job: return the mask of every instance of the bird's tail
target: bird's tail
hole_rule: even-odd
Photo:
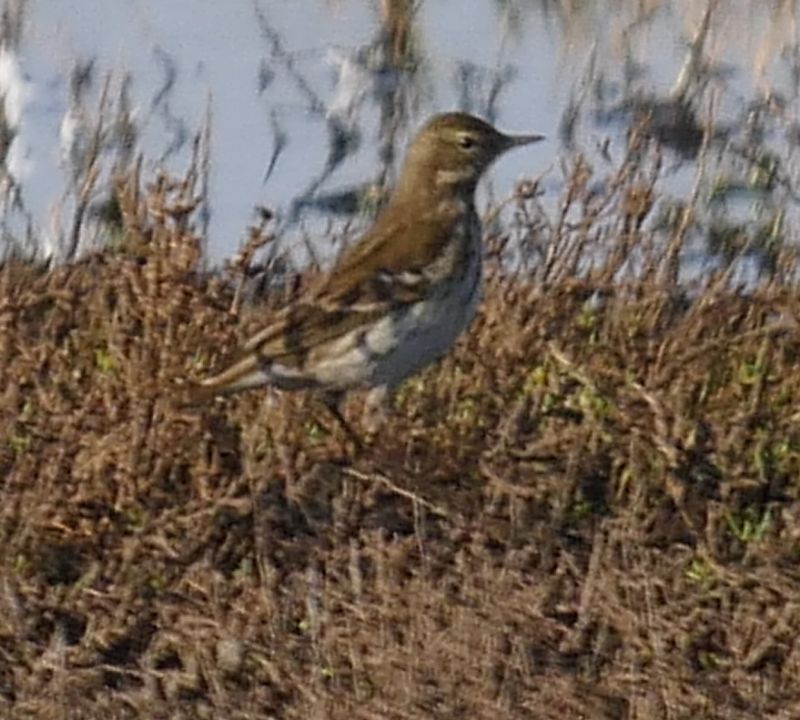
[[[201,407],[211,402],[216,398],[226,394],[224,390],[213,386],[206,385],[199,383],[188,383],[183,386],[182,390],[181,405],[188,409],[193,409]]]
[[[247,389],[261,386],[269,382],[271,378],[258,364],[252,356],[246,356],[241,360],[216,375],[204,379],[198,382],[188,382],[184,384],[184,390],[185,400],[183,404],[187,407],[195,407],[204,405],[216,398],[235,393]]]

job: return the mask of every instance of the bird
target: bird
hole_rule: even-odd
[[[368,389],[368,405],[380,405],[406,379],[445,354],[473,319],[481,296],[482,264],[482,231],[474,199],[477,183],[491,164],[506,151],[543,140],[543,135],[508,135],[476,116],[460,112],[448,112],[432,116],[410,141],[398,179],[385,205],[372,226],[358,240],[343,251],[331,271],[296,300],[277,312],[242,345],[235,358],[219,371],[196,382],[190,390],[190,404],[197,405],[219,396],[267,385],[282,390],[314,389],[320,391],[327,406],[349,434],[349,428],[339,410],[339,401],[349,389]]]

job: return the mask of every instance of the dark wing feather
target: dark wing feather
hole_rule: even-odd
[[[273,323],[249,339],[242,348],[246,352],[256,352],[263,358],[284,360],[288,356],[302,357],[315,347],[345,334],[361,324],[368,324],[391,310],[423,300],[430,294],[431,284],[424,271],[441,253],[451,238],[452,228],[450,218],[439,213],[415,218],[401,206],[388,208],[366,235],[342,254],[334,269],[308,300],[299,301],[283,310]]]
[[[311,297],[292,304],[279,313],[270,324],[247,341],[234,361],[218,374],[203,381],[200,390],[203,396],[239,389],[243,378],[274,362],[287,366],[301,368],[314,349],[345,335],[355,328],[368,325],[392,310],[423,300],[430,293],[432,281],[425,274],[426,267],[440,255],[451,239],[454,219],[446,211],[416,217],[410,207],[399,204],[387,208],[367,234],[344,253],[326,280],[311,293]]]
[[[440,256],[451,240],[460,208],[438,205],[435,210],[420,214],[419,209],[408,203],[396,203],[388,207],[365,236],[343,253],[322,291],[326,295],[348,301],[374,300],[404,303],[417,301],[425,297],[430,288],[425,282],[424,270]]]

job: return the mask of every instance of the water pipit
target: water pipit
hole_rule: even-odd
[[[475,186],[488,166],[506,150],[539,141],[542,135],[505,135],[481,119],[464,113],[445,113],[432,117],[411,141],[399,179],[386,206],[370,229],[342,254],[331,273],[305,295],[270,318],[262,329],[245,342],[237,359],[216,374],[200,381],[193,391],[192,402],[268,384],[280,389],[318,388],[337,417],[343,423],[336,407],[342,392],[354,388],[371,388],[373,399],[395,389],[403,380],[443,355],[472,320],[480,297],[482,270],[481,227],[474,203]]]

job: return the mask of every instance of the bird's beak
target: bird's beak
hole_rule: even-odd
[[[504,138],[506,142],[506,146],[508,149],[535,143],[546,139],[545,136],[536,134],[530,134],[526,135],[505,135]]]

